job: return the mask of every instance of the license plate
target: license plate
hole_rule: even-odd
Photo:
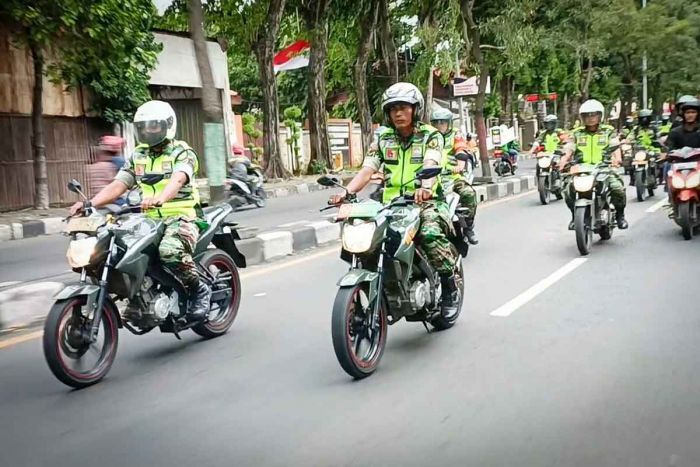
[[[72,232],[95,232],[100,225],[99,221],[86,217],[74,217],[68,222],[67,231]]]
[[[672,167],[676,170],[678,170],[693,169],[697,167],[697,162],[685,162],[681,163],[674,163]]]

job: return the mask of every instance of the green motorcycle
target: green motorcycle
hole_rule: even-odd
[[[448,318],[441,313],[441,285],[439,275],[428,262],[425,255],[414,241],[420,226],[420,208],[413,200],[413,194],[404,194],[404,185],[399,196],[386,205],[370,200],[340,205],[336,221],[342,222],[341,234],[342,242],[341,258],[350,264],[350,269],[338,282],[339,289],[333,306],[332,319],[332,339],[336,356],[342,368],[355,379],[365,378],[375,371],[383,354],[386,344],[388,325],[396,323],[402,318],[412,322],[422,322],[427,329],[429,324],[438,331],[452,327],[459,316],[463,300],[464,285],[462,264],[459,260],[454,271],[458,294],[458,312]],[[441,167],[422,168],[417,174],[416,180],[430,179],[440,175]],[[334,178],[325,176],[317,181],[322,185],[344,187]],[[453,232],[451,241],[459,243],[457,235]]]

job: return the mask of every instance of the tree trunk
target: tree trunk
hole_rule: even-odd
[[[379,20],[381,24],[381,45],[382,53],[387,69],[387,73],[390,77],[391,85],[399,81],[399,70],[398,55],[391,31],[389,9],[389,0],[379,0],[380,2]]]
[[[372,47],[372,40],[375,28],[377,24],[380,0],[369,0],[365,14],[361,23],[363,27],[354,68],[354,75],[356,86],[355,92],[361,129],[363,157],[367,154],[370,145],[372,141],[372,118],[368,96],[367,85],[367,68],[369,57]]]
[[[473,17],[473,12],[474,0],[461,0],[461,12],[462,18],[466,25],[463,31],[465,42],[471,44],[471,51],[479,70],[479,82],[478,93],[475,100],[475,104],[474,117],[483,176],[488,178],[492,176],[487,147],[487,132],[484,114],[485,94],[488,77],[488,68],[483,54],[481,50],[480,37],[480,33],[477,25]]]
[[[332,168],[327,120],[326,103],[326,93],[324,67],[327,54],[329,28],[328,23],[330,0],[315,0],[305,10],[307,25],[311,33],[311,45],[308,74],[309,85],[308,94],[308,108],[309,130],[311,153],[311,161],[325,162],[328,169]]]
[[[428,78],[424,109],[423,115],[422,117],[424,122],[430,122],[431,112],[432,114],[433,99],[434,73],[435,69],[432,65],[429,69],[429,74]]]
[[[214,83],[212,70],[207,49],[206,41],[203,28],[203,14],[201,0],[188,0],[190,31],[191,38],[193,42],[197,64],[202,86],[202,105],[205,116],[207,122],[215,123],[219,123],[223,122],[222,106],[219,95]]]
[[[268,178],[288,178],[290,174],[283,165],[279,142],[279,123],[278,94],[273,67],[274,49],[286,0],[270,0],[265,27],[260,29],[257,40],[253,48],[258,63],[263,97],[263,150],[267,160],[265,173]]]
[[[585,102],[589,97],[589,90],[592,79],[593,71],[592,57],[589,54],[587,61],[587,66],[585,74],[585,78],[581,90],[581,103]]]
[[[201,88],[202,94],[201,101],[206,123],[220,124],[221,130],[215,125],[211,125],[213,129],[205,127],[205,138],[210,135],[209,131],[214,131],[218,133],[225,131],[223,125],[223,110],[218,91],[215,86],[203,27],[203,12],[201,0],[188,0],[190,35],[193,42],[196,59],[201,82]],[[213,141],[209,141],[205,146],[205,154],[200,155],[200,162],[204,166],[209,178],[210,202],[214,204],[222,202],[225,198],[224,180],[222,176],[226,171],[227,158],[224,154],[228,153],[225,142],[223,149],[218,144],[212,149],[208,149]],[[209,139],[219,142],[214,133]],[[220,155],[222,150],[224,155],[222,161]],[[219,170],[214,170],[217,165]]]
[[[563,97],[562,108],[561,110],[562,114],[562,119],[564,124],[563,128],[569,128],[570,126],[569,100],[569,96],[566,92]]]
[[[49,209],[49,204],[48,179],[44,139],[43,116],[43,106],[42,102],[43,92],[43,80],[44,60],[43,53],[39,45],[34,44],[30,44],[33,62],[34,74],[34,79],[32,109],[32,146],[33,150],[35,187],[34,206],[37,209]]]

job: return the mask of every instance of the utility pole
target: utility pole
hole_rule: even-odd
[[[642,109],[646,109],[648,105],[647,68],[647,55],[646,51],[644,51],[642,59]],[[645,8],[647,4],[647,0],[642,0],[642,8]]]

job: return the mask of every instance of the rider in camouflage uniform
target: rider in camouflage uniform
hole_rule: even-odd
[[[560,170],[563,174],[566,165],[573,159],[576,163],[597,164],[603,161],[607,148],[620,145],[615,130],[612,126],[602,124],[604,113],[604,107],[599,101],[592,99],[582,103],[579,113],[584,126],[574,129],[564,148],[565,153],[560,162]],[[626,196],[624,183],[619,175],[614,171],[610,171],[608,182],[611,194],[611,201],[615,208],[618,228],[626,229],[628,224],[625,218]],[[575,192],[571,176],[566,182],[563,192],[566,203],[572,214],[572,219],[568,226],[569,230],[574,230],[573,216],[575,205]],[[618,149],[612,153],[612,168],[621,165],[621,157],[620,150]]]
[[[401,194],[401,187],[414,179],[415,173],[424,167],[439,167],[442,163],[443,139],[440,133],[433,127],[418,121],[423,105],[423,98],[419,90],[411,83],[395,83],[383,93],[382,106],[388,127],[381,132],[365,158],[362,169],[347,186],[349,196],[353,197],[369,183],[371,176],[383,166],[386,183],[382,201],[387,203]],[[458,258],[457,252],[447,236],[452,227],[438,178],[421,181],[421,187],[416,189],[411,182],[406,187],[409,192],[415,189],[414,198],[421,206],[421,225],[417,236],[417,240],[431,265],[440,275],[443,290],[442,299],[442,314],[448,318],[457,312],[458,296],[454,272]],[[330,204],[338,204],[344,201],[343,195],[333,195],[330,199]]]
[[[431,123],[442,135],[444,140],[443,157],[443,166],[452,175],[447,175],[454,179],[453,190],[459,197],[461,205],[469,210],[466,218],[467,226],[466,236],[470,244],[475,245],[479,243],[474,230],[474,221],[477,209],[477,197],[474,188],[465,179],[463,175],[466,165],[464,161],[457,160],[455,156],[460,153],[467,155],[467,143],[460,129],[452,127],[453,113],[447,109],[441,108],[431,114]]]
[[[89,203],[96,208],[111,203],[128,190],[138,185],[143,191],[142,209],[148,217],[163,218],[167,226],[159,246],[159,252],[162,263],[180,279],[190,293],[191,303],[187,315],[199,320],[208,314],[211,290],[199,276],[192,256],[199,234],[201,210],[195,176],[199,167],[196,153],[185,143],[174,139],[176,130],[176,117],[171,105],[161,101],[149,101],[137,109],[134,120],[139,145],[112,182],[97,194]],[[145,174],[162,174],[164,179],[153,185],[141,183]],[[77,203],[71,209],[72,215],[84,207],[84,203]]]

